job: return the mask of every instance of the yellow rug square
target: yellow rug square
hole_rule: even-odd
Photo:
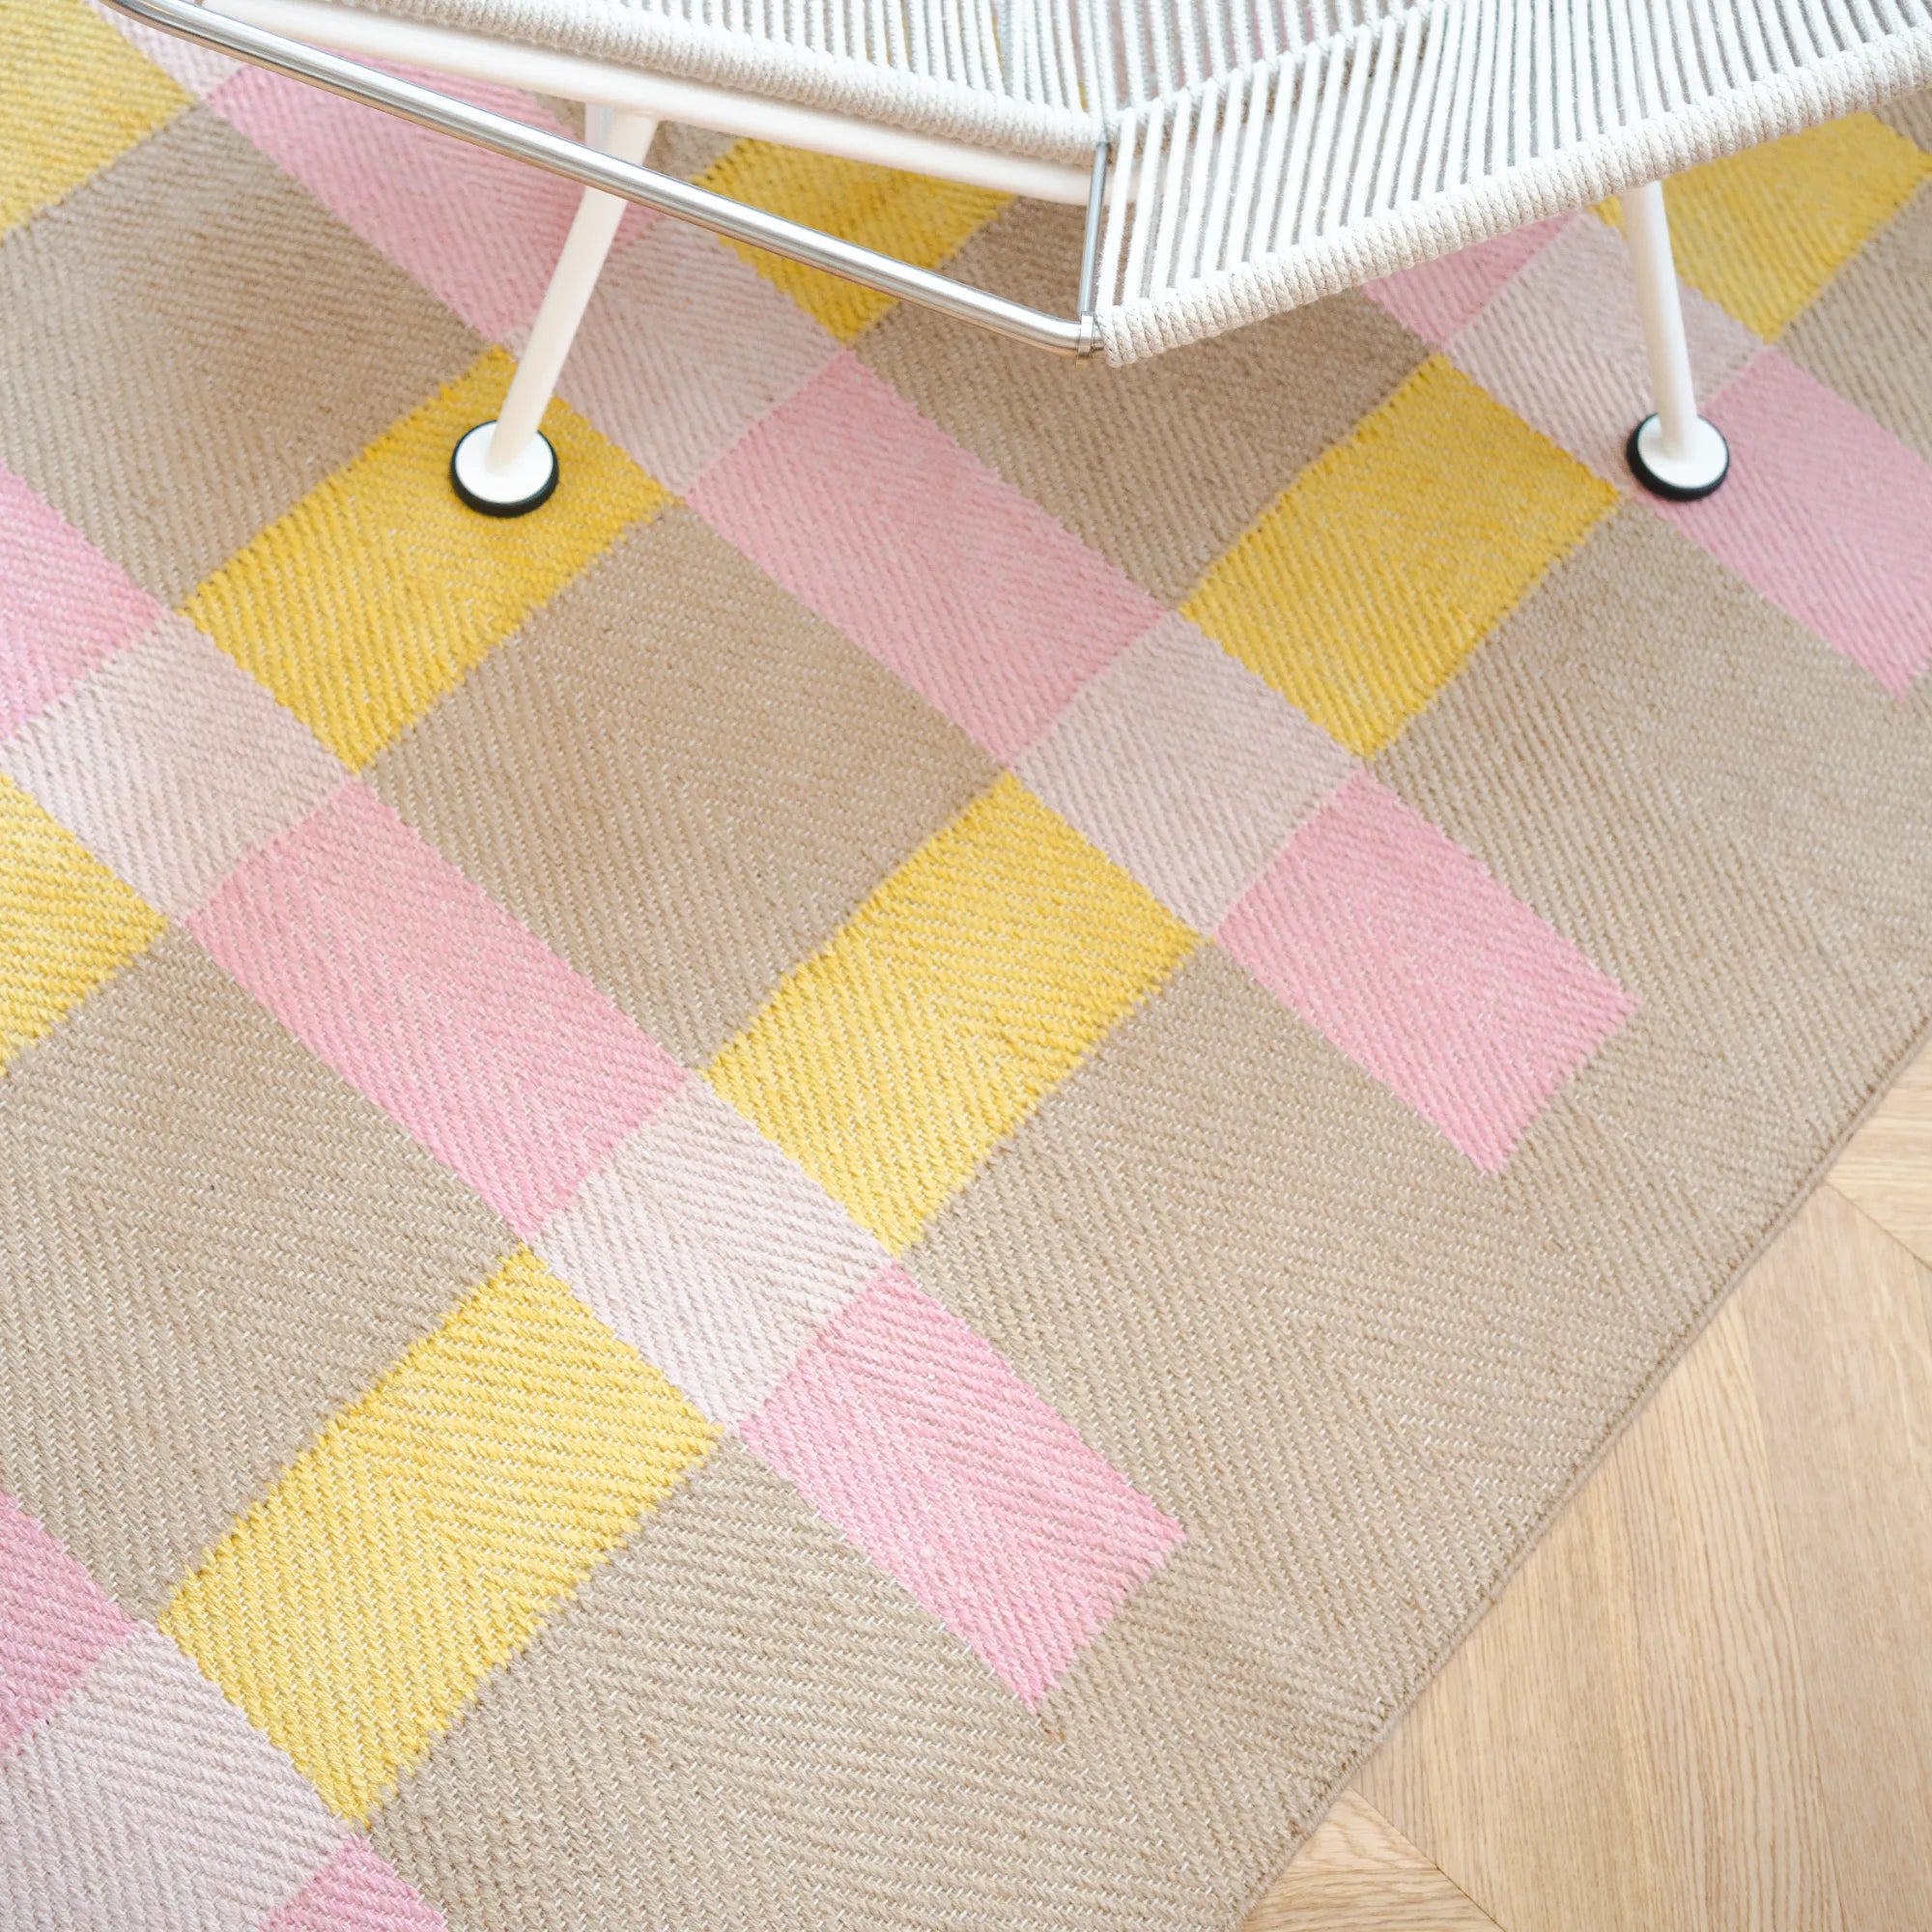
[[[1438,355],[1423,363],[1394,394],[1306,469],[1208,571],[1182,611],[1347,747],[1366,756],[1384,747],[1449,679],[1479,641],[1555,560],[1574,547],[1617,499],[1611,489]]]
[[[897,1250],[1122,1016],[1170,975],[1196,943],[1196,934],[1009,775],[932,838],[872,894],[823,950],[793,971],[707,1073],[715,1088],[797,1160],[886,1244]]]
[[[712,1448],[719,1433],[665,1377],[609,1330],[527,1250],[517,1251],[325,1432],[173,1595],[160,1625],[305,1773],[339,1814],[361,1820],[467,1702],[480,1679],[528,1642],[543,1619]]]
[[[0,1069],[23,1048],[48,1032],[72,1007],[150,944],[164,928],[166,921],[11,780],[0,774]]]
[[[191,104],[191,98],[173,79],[132,48],[110,25],[76,0],[0,0],[0,236],[57,200]]]
[[[635,522],[652,515],[668,499],[662,487],[561,401],[552,403],[543,424],[561,465],[558,488],[543,507],[517,520],[485,517],[460,503],[447,479],[451,449],[464,431],[496,415],[513,370],[508,355],[494,348],[461,378],[389,430],[266,529],[196,589],[184,611],[351,765],[359,767],[456,684],[493,648]]]
[[[1011,199],[993,191],[746,139],[737,143],[698,178],[698,185],[927,269],[937,268]],[[849,342],[893,306],[892,298],[761,250],[733,243],[745,259],[813,316],[838,340]]]
[[[1828,282],[1902,206],[1932,170],[1932,156],[1870,114],[1856,114],[1688,171],[1670,180],[1665,190],[1676,264],[1680,275],[1766,340],[1775,339],[1820,295]],[[1615,223],[1621,212],[1613,202],[1601,211]]]

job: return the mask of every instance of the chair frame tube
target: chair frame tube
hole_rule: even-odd
[[[586,190],[501,415],[491,431],[483,468],[506,475],[532,447],[543,413],[628,201],[1036,347],[1085,358],[1101,347],[1096,309],[1102,231],[1108,219],[1110,140],[1099,141],[1085,183],[1086,223],[1074,317],[1034,309],[645,167],[642,158],[659,120],[676,118],[859,158],[886,158],[988,185],[1004,169],[1014,173],[1012,191],[1077,203],[1072,170],[674,80],[519,49],[521,85],[562,89],[586,101],[604,143],[571,141],[239,17],[245,11],[356,42],[365,52],[448,65],[449,71],[498,79],[487,40],[303,0],[223,0],[233,14],[185,0],[104,0],[133,19],[576,182]],[[1661,184],[1652,181],[1625,196],[1626,229],[1658,410],[1633,431],[1627,454],[1638,480],[1660,495],[1682,499],[1709,495],[1725,478],[1729,455],[1720,433],[1697,412]],[[1123,171],[1113,196],[1132,192]]]
[[[445,25],[412,20],[334,0],[212,0],[209,10],[296,41],[346,54],[518,88],[554,98],[649,114],[653,119],[926,175],[1033,199],[1081,206],[1088,192],[1087,165],[1015,155],[762,95],[517,43]]]
[[[483,458],[487,470],[511,470],[535,436],[619,227],[627,204],[623,198],[586,187],[545,293]],[[586,129],[590,146],[627,161],[641,162],[659,125],[652,118],[630,111],[591,107]]]
[[[1621,204],[1656,411],[1633,429],[1625,454],[1634,476],[1652,493],[1670,500],[1693,501],[1718,490],[1728,474],[1730,452],[1721,432],[1698,412],[1662,182],[1651,181],[1625,192]]]
[[[141,22],[510,157],[802,264],[817,268],[896,298],[925,306],[1039,348],[1067,355],[1090,356],[1100,345],[1093,314],[1062,317],[1025,306],[600,151],[194,4],[194,0],[106,0],[106,4]]]

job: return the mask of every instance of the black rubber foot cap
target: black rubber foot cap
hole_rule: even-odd
[[[1714,493],[1727,478],[1730,459],[1727,444],[1724,451],[1723,465],[1714,476],[1691,485],[1669,481],[1657,474],[1643,458],[1640,445],[1643,431],[1656,417],[1647,417],[1633,429],[1626,444],[1627,463],[1634,476],[1650,493],[1663,499],[1675,501],[1698,500]]]
[[[540,431],[534,440],[548,458],[548,469],[540,483],[521,497],[507,500],[480,494],[467,483],[463,472],[466,448],[495,427],[492,422],[474,426],[460,439],[452,453],[449,473],[454,492],[468,507],[482,514],[499,518],[512,518],[526,515],[543,505],[554,492],[559,478],[559,464],[553,446]]]

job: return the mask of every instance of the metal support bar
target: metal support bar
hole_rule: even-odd
[[[1627,191],[1621,199],[1625,231],[1632,260],[1663,453],[1674,461],[1688,455],[1698,415],[1662,184],[1653,181]]]
[[[626,202],[594,190],[585,190],[536,316],[483,460],[487,469],[499,471],[514,467],[537,432],[619,227]],[[647,117],[625,111],[590,109],[585,117],[589,147],[622,159],[641,162],[658,126]]]
[[[1079,316],[1087,318],[1094,314],[1101,236],[1105,208],[1110,144],[1104,139],[1095,146],[1088,196],[1077,302]]]
[[[1056,353],[1085,356],[1098,348],[1098,330],[1092,313],[1068,319],[1044,313],[521,123],[183,0],[105,0],[113,8],[152,26],[500,154],[867,287]]]
[[[203,0],[212,10],[299,43],[390,69],[411,68],[514,88],[562,100],[600,104],[643,114],[652,119],[933,177],[996,192],[1082,208],[1091,180],[1088,166],[1019,155],[851,115],[592,57],[576,55],[334,0]]]
[[[1626,452],[1634,473],[1649,489],[1667,499],[1692,500],[1715,492],[1728,474],[1729,451],[1722,434],[1698,412],[1662,183],[1654,181],[1630,189],[1620,199],[1631,258],[1657,412],[1634,429]]]

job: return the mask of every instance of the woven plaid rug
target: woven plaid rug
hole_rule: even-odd
[[[549,421],[564,480],[546,509],[508,525],[461,510],[444,478],[455,435],[493,412],[573,203],[563,186],[178,45],[128,41],[78,0],[0,8],[0,1921],[14,1928],[1072,1928],[1229,1932],[1904,1055],[1932,1010],[1932,111],[1913,102],[1711,168],[1673,189],[1695,359],[1737,465],[1719,496],[1685,509],[1633,499],[1619,451],[1645,386],[1614,211],[1583,214],[1128,373],[1059,364],[657,221],[628,227]],[[671,159],[733,190],[1037,299],[1065,278],[1073,217],[760,149],[678,139]]]

